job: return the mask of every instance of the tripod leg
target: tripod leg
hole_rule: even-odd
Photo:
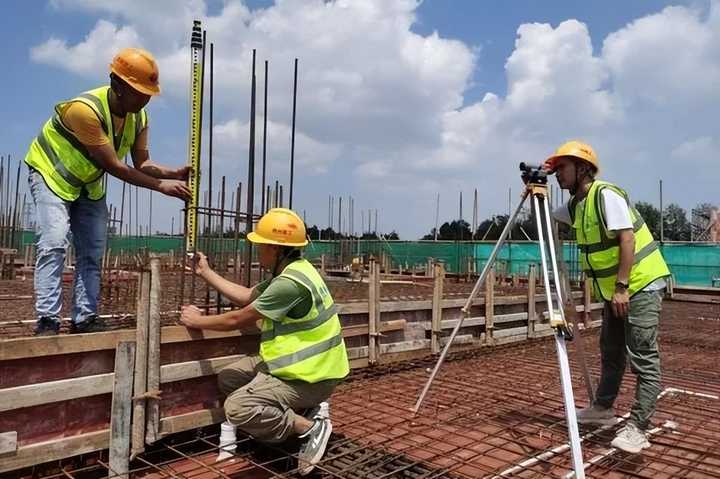
[[[573,467],[576,479],[584,479],[584,466],[574,401],[570,371],[565,339],[560,329],[556,328],[554,336],[558,360],[560,368],[560,375],[566,419],[571,448]],[[537,195],[533,195],[533,200],[538,236],[549,317],[552,325],[554,324],[555,308],[553,303],[550,285],[549,273],[545,250],[546,244],[550,251],[551,261],[555,259],[554,245],[552,241],[552,235],[550,230],[544,232],[540,208],[540,201]],[[556,294],[559,304],[561,299],[557,274],[555,274]],[[563,319],[562,323],[564,324],[563,311],[561,307],[559,313]]]
[[[564,263],[558,268],[558,262],[556,252],[554,247],[555,243],[552,233],[553,230],[547,201],[544,201],[544,215],[549,238],[549,242],[554,246],[550,248],[556,288],[558,292],[558,303],[561,305],[568,305],[568,308],[562,308],[563,314],[563,321],[566,321],[565,312],[568,311],[574,328],[573,335],[577,337],[576,345],[578,358],[586,387],[590,404],[594,403],[594,396],[593,385],[588,368],[586,358],[583,341],[579,327],[579,323],[574,301],[572,297],[572,292],[569,286],[569,281]],[[563,291],[561,273],[567,278],[567,288]]]
[[[483,268],[482,272],[475,285],[462,310],[462,316],[454,328],[436,364],[417,401],[412,410],[415,414],[419,410],[425,397],[441,366],[454,340],[466,317],[469,316],[473,301],[485,281],[487,275],[494,264],[497,256],[510,231],[515,223],[524,203],[530,193],[526,190],[523,194],[522,198],[512,216],[508,221]]]

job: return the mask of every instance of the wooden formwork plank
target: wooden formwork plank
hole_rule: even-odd
[[[379,271],[380,267],[374,260],[370,260],[370,274],[368,284],[369,291],[368,300],[368,360],[371,365],[377,363],[378,349],[378,336],[377,325],[379,321],[379,317],[380,313],[379,308]]]
[[[159,302],[160,286],[160,260],[156,257],[150,257],[150,276],[151,286],[149,295],[148,328],[147,386],[148,391],[155,391],[159,392],[161,379],[160,356],[161,332]],[[152,444],[158,440],[160,415],[159,404],[159,397],[155,395],[147,399],[147,410],[145,440],[147,444]]]
[[[0,435],[0,456],[11,453],[14,453],[17,449],[17,431],[1,432]]]
[[[146,402],[145,395],[147,391],[148,342],[149,312],[149,300],[151,287],[149,271],[142,271],[138,295],[136,333],[136,350],[133,394],[134,398],[132,432],[132,443],[131,454],[133,458],[145,449],[145,425]]]
[[[528,298],[527,313],[528,321],[527,336],[531,338],[535,337],[535,328],[537,320],[536,309],[536,282],[537,278],[536,273],[537,269],[535,264],[531,264],[529,267],[528,282]]]
[[[440,352],[440,341],[439,341],[442,329],[442,301],[445,276],[445,271],[442,263],[435,263],[433,267],[434,284],[432,306],[431,333],[431,351],[434,355]]]
[[[61,439],[42,442],[19,447],[15,454],[4,457],[0,461],[0,472],[7,472],[31,466],[104,449],[108,448],[110,433],[109,429],[102,430]]]
[[[488,272],[485,284],[485,340],[486,344],[491,345],[493,344],[494,313],[495,295],[494,289],[495,281],[495,269],[493,265]]]
[[[132,406],[133,375],[135,360],[135,342],[120,342],[116,349],[114,381],[111,409],[109,458],[110,476],[115,475],[122,479],[128,478],[130,454],[130,437]]]

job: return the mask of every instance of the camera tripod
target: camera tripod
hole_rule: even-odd
[[[454,328],[432,372],[412,410],[417,413],[453,342],[464,321],[470,314],[472,304],[494,263],[499,252],[514,224],[526,200],[531,197],[536,221],[541,259],[545,293],[548,309],[549,324],[555,331],[554,335],[559,365],[566,420],[569,434],[573,467],[576,479],[584,479],[585,475],[573,394],[569,363],[567,354],[566,340],[573,340],[573,332],[566,321],[561,284],[547,196],[547,178],[544,174],[528,176],[529,170],[520,165],[525,172],[523,176],[529,180],[520,202],[505,226],[462,310],[462,316]],[[555,299],[558,307],[554,306],[551,288],[551,270],[555,291]],[[591,387],[586,373],[585,378],[591,392]],[[550,271],[546,250],[549,250]]]

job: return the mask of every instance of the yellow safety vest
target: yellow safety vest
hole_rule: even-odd
[[[272,375],[285,380],[300,380],[310,383],[314,383],[325,380],[344,378],[349,372],[349,363],[336,306],[325,283],[311,263],[304,259],[299,259],[288,265],[279,276],[293,281],[305,288],[311,293],[313,303],[309,312],[300,319],[286,317],[279,322],[268,319],[263,319],[260,349],[260,355]]]
[[[55,107],[55,113],[44,125],[41,131],[31,144],[25,159],[26,163],[40,173],[48,186],[57,196],[67,201],[77,200],[84,187],[90,199],[97,200],[104,196],[103,176],[104,171],[89,154],[85,146],[79,142],[62,122],[60,113],[65,105],[72,102],[81,102],[93,109],[109,138],[113,139],[118,158],[124,157],[133,146],[136,138],[148,122],[145,110],[126,116],[123,130],[119,136],[115,136],[112,117],[108,103],[109,85],[88,91],[69,101],[58,103]]]
[[[629,281],[629,295],[633,295],[658,278],[669,276],[670,272],[650,231],[638,211],[630,205],[629,198],[625,191],[610,183],[596,180],[592,185],[584,202],[571,198],[569,208],[580,252],[582,266],[588,277],[593,278],[595,297],[609,302],[614,294],[619,262],[619,241],[617,237],[610,239],[604,219],[603,203],[600,196],[603,189],[608,188],[620,194],[627,202],[632,220],[635,237],[634,263],[631,269]]]

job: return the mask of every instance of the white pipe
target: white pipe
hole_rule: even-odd
[[[618,448],[611,448],[603,454],[596,455],[583,464],[586,469],[618,451]],[[669,430],[673,430],[677,428],[677,424],[672,421],[666,421],[662,426],[654,428],[650,430],[645,433],[647,437],[653,436],[666,429]],[[562,478],[566,479],[570,479],[575,478],[575,472],[569,472]]]
[[[565,452],[570,449],[570,443],[564,443],[540,454],[532,457],[519,464],[505,470],[492,478],[497,479],[509,476],[526,468]],[[623,421],[629,417],[629,413],[627,413],[612,424],[604,425],[580,437],[580,442],[598,435],[610,429]]]
[[[565,443],[530,458],[493,476],[493,479],[498,479],[512,475],[545,460],[549,459],[570,449],[569,443]],[[657,395],[657,400],[661,399],[665,396],[671,394],[683,394],[707,399],[720,400],[720,396],[704,393],[691,391],[672,387],[667,387]],[[580,442],[590,438],[596,436],[622,422],[629,417],[629,413],[627,413],[616,420],[616,424],[602,426],[580,437]],[[596,456],[583,465],[587,467],[617,451],[612,447],[609,451],[602,455],[602,457]],[[648,434],[655,434],[664,428],[673,429],[677,426],[669,420],[661,427],[648,431]],[[569,473],[564,477],[568,478],[575,477],[574,471]]]

